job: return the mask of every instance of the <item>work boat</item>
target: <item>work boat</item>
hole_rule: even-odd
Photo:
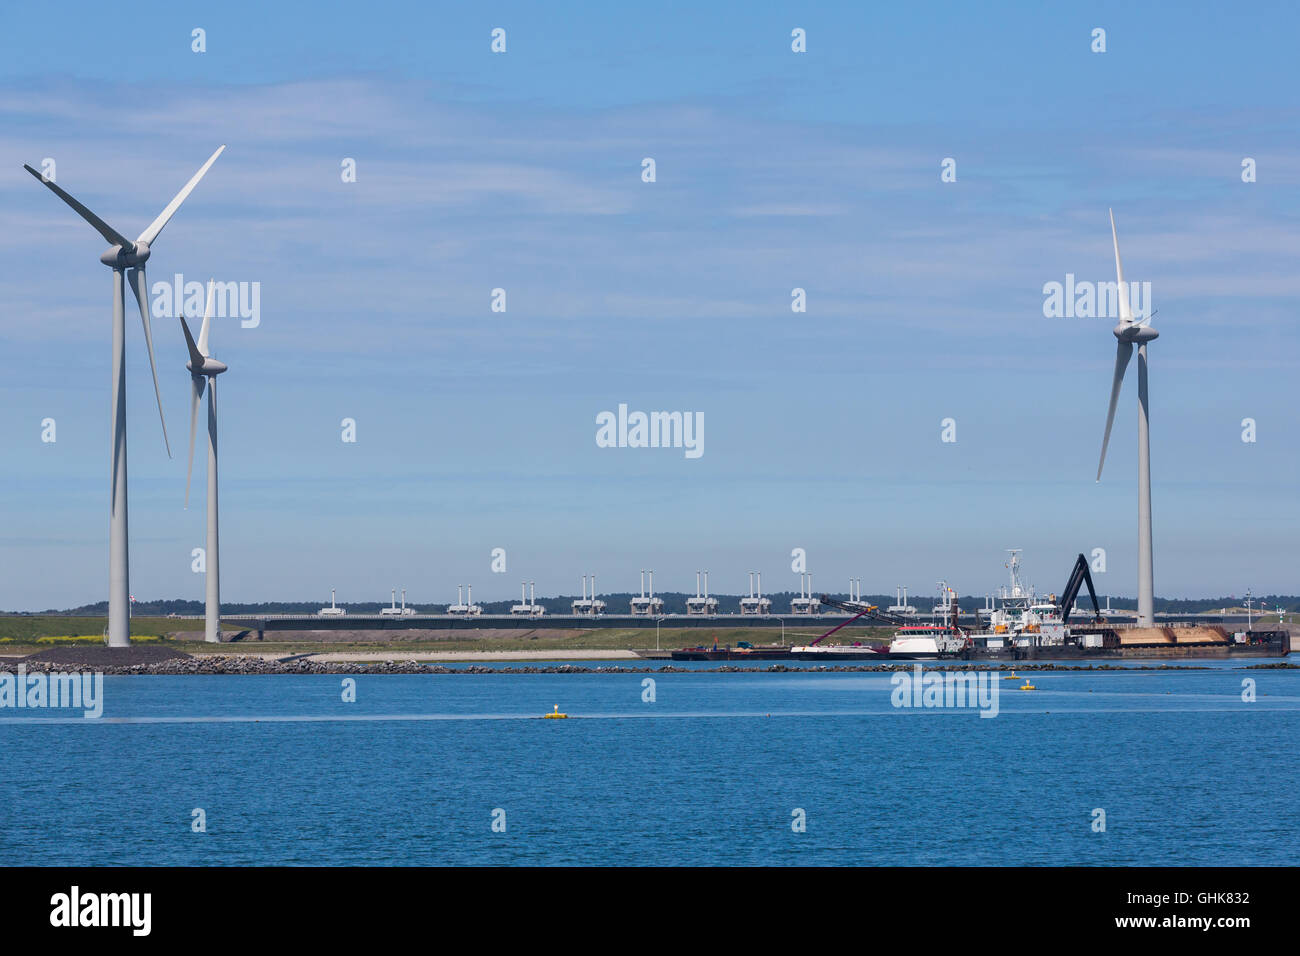
[[[965,656],[971,645],[966,633],[957,623],[957,594],[942,582],[939,602],[935,606],[935,615],[942,618],[942,623],[913,624],[915,608],[909,608],[910,613],[899,614],[896,609],[885,611],[861,601],[844,601],[824,595],[820,599],[822,603],[849,612],[852,616],[807,644],[792,648],[791,656],[797,660],[825,662],[853,660],[915,660]],[[861,643],[838,644],[825,640],[841,629],[864,617],[899,627],[892,642],[887,646]]]
[[[1010,582],[989,598],[985,607],[977,613],[983,625],[970,635],[973,646],[982,651],[997,652],[1006,649],[1031,649],[1065,646],[1069,635],[1063,604],[1072,605],[1086,568],[1081,572],[1077,566],[1067,587],[1071,593],[1061,602],[1052,594],[1044,599],[1037,595],[1034,588],[1024,586],[1020,576],[1020,549],[1007,549],[1010,556],[1006,566],[1009,570]],[[1089,575],[1087,582],[1091,593],[1092,585]]]
[[[909,660],[935,659],[960,655],[968,643],[964,635],[953,628],[934,624],[905,625],[897,631],[884,656],[890,659]]]
[[[956,591],[943,582],[939,583],[940,596],[934,607],[933,616],[942,620],[926,624],[905,624],[899,628],[889,646],[886,655],[889,659],[906,660],[939,659],[966,655],[972,645],[969,636],[958,624],[960,613]]]
[[[1086,657],[1160,656],[1283,656],[1289,652],[1290,638],[1284,630],[1248,631],[1229,636],[1221,627],[1175,623],[1160,627],[1119,627],[1107,622],[1099,605],[1086,556],[1079,553],[1062,593],[1040,596],[1019,581],[1019,549],[1011,549],[1007,567],[1011,570],[1010,585],[987,597],[984,607],[976,611],[976,622],[963,621],[955,592],[942,583],[932,622],[923,624],[898,612],[898,606],[885,610],[858,599],[843,600],[823,594],[819,603],[844,611],[850,616],[810,642],[791,650],[793,659],[821,661],[869,659],[880,662],[952,658],[973,659],[1071,659]],[[896,630],[889,645],[870,646],[860,641],[840,646],[831,640],[836,633],[862,619],[874,625],[890,625]],[[1085,585],[1092,613],[1079,606],[1075,617],[1076,601]]]
[[[1004,586],[982,611],[977,612],[978,625],[971,631],[960,624],[960,610],[955,590],[940,582],[940,598],[934,606],[935,622],[928,625],[905,625],[899,628],[887,651],[890,659],[909,660],[966,657],[985,652],[997,653],[1003,649],[1033,649],[1065,645],[1068,635],[1063,608],[1052,595],[1045,599],[1038,597],[1033,588],[1022,585],[1019,570],[1020,549],[1012,549],[1007,566],[1010,571],[1010,586]]]
[[[1067,624],[1080,587],[1086,582],[1096,617],[1101,618],[1086,559],[1080,553],[1060,600],[1053,594],[1041,600],[1032,589],[1022,585],[1019,574],[1019,549],[1013,549],[1007,566],[1011,572],[1011,586],[1002,588],[996,599],[990,596],[984,608],[977,611],[974,627],[963,626],[957,592],[941,581],[932,621],[926,625],[859,600],[843,600],[822,594],[820,603],[848,612],[851,616],[806,645],[793,647],[791,654],[796,660],[913,660],[1013,655],[1017,658],[1038,656],[1041,650],[1056,648],[1058,654],[1072,642]],[[863,618],[897,627],[893,639],[887,647],[861,644],[839,645],[827,640],[837,632]],[[1086,631],[1079,642],[1082,647],[1102,647],[1102,636]]]
[[[867,644],[856,642],[851,644],[820,644],[798,645],[791,648],[789,656],[796,660],[817,661],[825,663],[841,661],[866,660],[881,660],[888,657],[887,649],[881,645]]]

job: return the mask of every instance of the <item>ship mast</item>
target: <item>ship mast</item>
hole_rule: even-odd
[[[1006,549],[1011,556],[1006,566],[1009,568],[1010,580],[1010,597],[1015,600],[1025,597],[1020,576],[1020,554],[1023,549]]]

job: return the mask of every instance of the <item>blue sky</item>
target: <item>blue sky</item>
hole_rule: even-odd
[[[0,311],[0,608],[33,609],[97,601],[106,595],[110,306],[100,238],[20,169],[54,157],[59,183],[124,233],[137,235],[220,142],[229,147],[155,245],[149,277],[260,283],[260,325],[217,319],[213,353],[232,367],[221,383],[224,598],[379,600],[395,585],[421,601],[449,601],[464,581],[483,599],[511,597],[526,578],[542,593],[577,592],[580,574],[597,572],[601,590],[630,590],[649,566],[660,589],[687,589],[707,566],[714,591],[740,591],[756,567],[770,590],[798,587],[789,551],[804,547],[819,590],[861,576],[865,591],[931,593],[938,578],[977,595],[1001,584],[1003,548],[1023,547],[1026,579],[1058,591],[1076,552],[1107,549],[1103,592],[1135,593],[1136,379],[1126,381],[1103,482],[1093,483],[1114,353],[1113,320],[1043,317],[1044,282],[1114,280],[1107,207],[1115,208],[1128,279],[1151,281],[1161,337],[1151,348],[1156,593],[1165,597],[1295,591],[1298,253],[1300,249],[1294,7],[1166,4],[820,5],[319,4],[311,14],[238,2],[193,10],[145,2],[131,19],[99,4],[9,8],[0,37],[0,240],[8,254]],[[138,597],[202,597],[189,550],[203,544],[202,496],[183,510],[188,380],[178,323],[154,320],[173,460],[164,453],[139,325],[128,312],[132,590]],[[618,407],[703,412],[706,451],[597,448],[595,416]],[[489,572],[492,548],[507,549],[507,573]],[[506,29],[507,53],[489,51],[492,28]],[[808,312],[791,313],[792,288],[806,289]],[[507,312],[490,311],[491,289],[507,289]],[[792,28],[807,30],[807,53],[790,51]],[[341,442],[341,419],[356,419],[358,442]],[[342,158],[357,160],[357,182],[340,181]],[[1256,160],[1259,181],[1241,182],[1242,158]],[[957,182],[939,181],[943,158],[956,159]],[[957,442],[940,442],[942,419],[956,419]],[[57,420],[57,443],[41,442],[43,418]],[[192,28],[206,30],[207,53],[191,52]],[[657,182],[641,182],[642,158],[655,158]],[[1094,27],[1106,29],[1106,53],[1090,52]],[[1257,420],[1257,442],[1240,441],[1245,417]]]

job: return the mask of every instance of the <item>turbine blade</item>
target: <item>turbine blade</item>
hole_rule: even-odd
[[[164,440],[169,458],[172,458],[161,401],[161,394],[156,369],[146,292],[147,286],[145,267],[142,265],[128,270],[128,279],[134,291],[139,307],[151,369]]]
[[[198,349],[204,358],[210,356],[209,341],[210,320],[212,315],[214,297],[214,280],[210,278],[204,314],[198,341]]]
[[[1117,273],[1117,279],[1120,319],[1121,323],[1131,323],[1133,319],[1127,285],[1125,283],[1112,208],[1110,215]]]
[[[205,381],[204,376],[197,374],[192,374],[192,382],[190,412],[190,437],[185,500],[185,508],[188,509],[188,501],[191,483],[197,424],[198,409],[203,392]],[[188,339],[188,328],[186,332]]]
[[[224,143],[212,155],[151,224],[140,236],[136,242],[140,243],[151,244],[161,232],[164,227],[225,148]]]
[[[180,319],[192,365],[192,372],[199,373],[203,367],[205,357],[196,344],[183,315]]]
[[[24,168],[57,195],[95,229],[110,244],[119,245],[128,251],[134,250],[135,245],[113,229],[86,207],[52,181],[47,180],[36,170],[29,165],[24,164]]]
[[[1100,480],[1119,396],[1125,371],[1130,361],[1134,346],[1128,342],[1118,342],[1117,346],[1116,361],[1107,419],[1096,481]]]

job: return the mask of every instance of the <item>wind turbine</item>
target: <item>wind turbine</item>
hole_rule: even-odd
[[[84,218],[110,245],[99,260],[113,270],[112,387],[113,419],[110,529],[109,608],[108,644],[112,647],[129,647],[129,580],[127,490],[124,270],[129,270],[128,278],[139,306],[167,453],[171,455],[161,403],[146,295],[147,286],[145,264],[151,253],[150,247],[168,222],[224,149],[224,144],[216,151],[139,237],[132,243],[56,184],[28,165],[23,167]]]
[[[1125,282],[1112,209],[1110,215],[1116,264],[1120,320],[1112,331],[1118,341],[1115,367],[1106,425],[1096,481],[1100,480],[1123,378],[1136,344],[1138,353],[1139,445],[1139,477],[1138,607],[1137,626],[1154,626],[1153,562],[1150,468],[1147,344],[1158,337],[1158,332],[1150,326],[1150,314],[1137,321],[1133,318],[1128,287]]]
[[[190,440],[185,502],[187,508],[192,471],[199,404],[206,384],[208,392],[208,460],[207,487],[207,522],[205,548],[205,641],[219,643],[219,574],[217,420],[215,377],[229,368],[225,364],[210,357],[209,342],[215,283],[210,279],[198,343],[194,339],[182,314],[180,318],[190,357],[185,366],[191,371]]]

